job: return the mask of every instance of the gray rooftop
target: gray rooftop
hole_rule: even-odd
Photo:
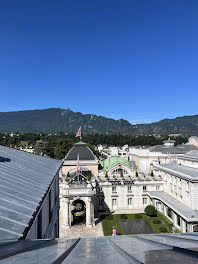
[[[194,160],[198,161],[198,150],[192,150],[180,156],[179,158],[185,159],[189,160],[187,159]]]
[[[190,222],[190,218],[193,221],[198,220],[198,212],[185,205],[179,201],[168,194],[162,191],[149,191],[151,192],[146,192],[148,193],[150,197],[159,199],[159,200],[163,202],[164,201],[166,205],[168,205],[174,212],[178,213],[183,216],[187,221],[187,218]]]
[[[30,263],[49,264],[53,263],[72,264],[90,264],[94,263],[99,264],[107,264],[111,263],[124,264],[138,264],[143,263],[150,264],[175,263],[173,264],[189,263],[193,264],[198,263],[198,237],[194,232],[185,234],[135,235],[111,237],[103,237],[71,239],[42,240],[26,241],[19,241],[10,243],[5,241],[1,243],[0,260],[2,264],[17,264]]]
[[[181,178],[183,178],[187,179],[191,181],[197,181],[198,179],[198,170],[197,168],[193,168],[177,164],[178,163],[172,163],[168,164],[154,165],[155,168],[162,169],[164,171],[168,172],[177,176]]]
[[[71,161],[71,160],[73,161],[78,159],[78,154],[79,156],[79,160],[95,160],[95,158],[93,152],[87,147],[86,143],[80,142],[78,143],[76,143],[73,148],[69,151],[65,159],[66,160]]]
[[[6,147],[0,146],[0,239],[10,239],[22,237],[24,231],[41,201],[59,169],[63,161],[61,161],[13,149]]]
[[[160,152],[166,154],[168,153],[173,154],[184,154],[189,151],[194,150],[198,150],[198,147],[197,147],[193,145],[181,144],[176,146],[172,145],[168,146],[164,145],[158,145],[150,147],[149,150],[152,152]]]

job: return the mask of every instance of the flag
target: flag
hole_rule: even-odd
[[[76,137],[80,137],[81,139],[81,127],[80,127],[76,135]]]
[[[77,173],[79,173],[79,155],[78,153],[77,164]]]

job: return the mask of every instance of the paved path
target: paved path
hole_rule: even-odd
[[[102,228],[102,225],[100,221],[95,227],[91,228],[86,227],[84,224],[80,224],[72,226],[70,229],[65,229],[64,226],[61,226],[60,229],[60,238],[67,237],[72,238],[81,237],[93,237],[104,236]]]
[[[71,238],[82,237],[93,237],[104,236],[101,222],[96,225],[95,227],[91,228],[86,227],[83,223],[81,224],[75,225],[68,229],[65,228],[63,224],[62,226],[62,215],[60,212],[60,229],[59,236],[60,238],[67,237]]]

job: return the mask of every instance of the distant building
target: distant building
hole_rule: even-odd
[[[63,162],[56,160],[6,147],[0,146],[0,239],[17,239],[21,238],[28,239],[53,238],[59,236],[59,170]]]
[[[191,150],[198,150],[198,144],[196,145],[194,138],[196,137],[191,137],[188,143],[187,144],[183,144],[175,145],[175,141],[173,140],[165,140],[163,145],[158,145],[154,146],[144,149],[138,149],[134,147],[129,147],[130,159],[131,161],[135,163],[139,171],[145,173],[150,173],[153,169],[153,165],[158,164],[171,163],[169,162],[176,161],[179,155],[184,154]]]

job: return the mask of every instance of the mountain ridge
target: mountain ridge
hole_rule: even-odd
[[[108,134],[144,134],[146,135],[159,134],[165,135],[170,134],[181,134],[185,136],[189,136],[193,135],[198,136],[198,115],[177,117],[172,119],[168,118],[153,123],[137,124],[132,124],[128,121],[124,119],[119,119],[117,120],[93,114],[83,114],[80,112],[74,112],[68,108],[67,109],[55,108],[49,108],[45,109],[25,110],[5,112],[0,112],[0,132],[28,132],[41,133],[39,132],[48,133],[56,133],[62,131],[65,133],[75,133],[81,125],[83,134],[91,134],[96,133],[103,134],[107,133]]]

